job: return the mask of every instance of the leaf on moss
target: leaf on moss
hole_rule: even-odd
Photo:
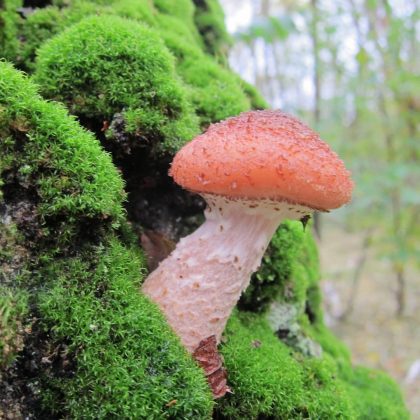
[[[223,365],[223,360],[217,349],[217,343],[215,335],[213,335],[201,341],[199,345],[193,354],[193,358],[197,361],[204,371],[213,394],[214,398],[218,399],[231,392],[231,390],[227,385],[227,372]]]

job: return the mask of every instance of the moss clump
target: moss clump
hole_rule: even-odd
[[[246,94],[249,99],[251,104],[251,108],[257,110],[261,110],[269,108],[269,106],[268,102],[264,99],[260,93],[254,86],[247,82],[241,79],[239,81],[245,94]]]
[[[294,357],[287,346],[276,338],[265,320],[258,315],[242,313],[234,316],[229,322],[222,351],[229,374],[229,380],[233,390],[233,394],[224,399],[217,408],[224,418],[233,419],[240,418],[255,419],[265,417],[278,419],[289,418],[353,418],[353,411],[343,385],[335,379],[336,367],[327,359],[319,360]]]
[[[347,372],[343,377],[346,382],[346,388],[354,405],[357,419],[364,420],[401,419],[409,419],[410,415],[404,405],[400,390],[397,385],[389,376],[382,372],[362,367],[357,367],[352,371]]]
[[[211,57],[203,52],[203,43],[194,24],[195,8],[192,2],[187,0],[181,2],[155,1],[155,9],[148,1],[136,2],[132,0],[112,1],[89,1],[75,0],[65,7],[51,6],[36,10],[26,18],[24,25],[19,26],[18,34],[21,41],[18,52],[13,58],[21,68],[31,71],[36,70],[37,81],[43,88],[43,95],[65,102],[71,111],[82,117],[91,118],[92,113],[97,120],[93,125],[82,119],[82,123],[95,131],[100,131],[104,120],[110,121],[114,114],[122,112],[121,105],[129,109],[125,111],[128,118],[126,129],[131,142],[154,144],[166,151],[174,150],[197,133],[197,123],[186,98],[190,98],[203,128],[209,124],[250,109],[251,101],[256,102],[255,107],[262,107],[262,102],[257,94],[228,69],[220,65]],[[147,23],[157,31],[151,35],[152,29],[131,30],[127,27],[118,37],[108,26],[105,34],[101,32],[108,21],[110,15],[116,15]],[[89,15],[96,15],[97,21],[105,23],[78,35],[79,29],[72,29],[73,39],[69,34],[60,36],[40,49],[40,61],[35,65],[35,51],[53,36]],[[166,53],[158,37],[162,38],[169,49],[177,58],[176,72],[189,87],[189,95],[176,79],[171,58]],[[148,42],[155,45],[152,57],[159,57],[163,60],[158,66],[156,61],[150,62],[150,47],[143,52],[136,45],[144,46]],[[160,88],[150,75],[156,71],[161,75],[166,73],[166,81]],[[158,95],[168,87],[168,79],[178,89],[163,98]],[[121,97],[119,106],[109,100],[110,95],[115,96],[115,86],[124,86],[116,92]],[[79,68],[83,68],[88,80],[79,79]],[[112,130],[107,133],[110,138],[120,135]],[[62,55],[72,51],[71,62]],[[142,83],[135,75],[141,75],[146,82]],[[134,22],[122,25],[136,28]],[[92,54],[79,54],[79,48]],[[156,95],[152,98],[147,97],[151,90]],[[58,61],[68,65],[57,66]],[[140,91],[140,96],[137,100],[133,99]],[[217,7],[212,3],[209,10]],[[61,85],[62,77],[66,84]],[[89,38],[84,41],[83,34]],[[151,132],[155,138],[150,139]],[[156,133],[160,139],[156,140]]]
[[[19,25],[22,19],[18,14],[17,10],[22,4],[21,0],[2,0],[0,3],[0,58],[6,58],[12,60],[16,57],[19,47],[18,33],[19,31]]]
[[[232,42],[227,32],[224,21],[224,13],[221,6],[217,0],[194,0],[196,7],[194,18],[195,23],[203,39],[207,52],[213,55],[224,57],[227,53],[228,48]]]
[[[194,23],[194,19],[195,7],[191,0],[179,0],[175,1],[169,0],[153,0],[154,4],[157,10],[162,14],[166,15],[171,16],[177,19],[179,23],[175,25],[181,24],[187,28],[195,40],[195,42],[202,46],[202,41],[200,36]],[[170,27],[165,29],[173,30]]]
[[[22,189],[29,190],[35,196],[34,200],[38,205],[39,216],[43,219],[64,214],[69,218],[73,225],[77,223],[75,217],[92,218],[117,222],[124,216],[121,202],[125,196],[121,179],[117,174],[109,156],[101,150],[99,143],[92,135],[81,129],[75,120],[67,115],[67,111],[59,105],[44,101],[38,96],[36,87],[8,64],[0,62],[1,67],[0,90],[0,133],[2,140],[0,174],[7,177],[3,184],[17,184]],[[64,230],[60,232],[60,240],[71,239],[66,236],[72,233],[62,226]],[[44,235],[51,235],[50,231],[45,227]]]
[[[250,285],[242,296],[238,306],[242,309],[262,312],[268,309],[271,303],[281,297],[295,297],[299,301],[293,289],[297,286],[292,278],[292,274],[296,267],[297,259],[301,252],[303,242],[305,237],[310,235],[303,230],[301,223],[290,221],[285,221],[278,229],[271,241],[262,261],[261,267],[252,277]]]
[[[61,377],[48,379],[49,388],[43,397],[43,404],[56,414],[66,413],[72,418],[197,418],[209,418],[212,408],[211,395],[202,372],[192,361],[168,326],[159,310],[138,292],[140,284],[140,269],[144,264],[141,256],[135,249],[124,246],[114,237],[106,243],[79,257],[57,261],[39,274],[49,279],[56,279],[50,289],[39,296],[39,305],[43,327],[50,331],[54,345],[65,343],[65,359],[72,362],[64,368]],[[58,401],[58,392],[62,397]]]
[[[132,21],[112,16],[88,17],[47,42],[39,49],[35,80],[41,85],[43,94],[50,98],[64,102],[72,112],[84,119],[92,119],[98,124],[109,121],[118,114],[122,114],[123,132],[131,137],[131,143],[153,144],[157,151],[173,151],[198,132],[197,122],[186,98],[186,93],[184,88],[176,77],[173,60],[156,33],[145,26]],[[107,132],[109,138],[115,137],[116,133],[112,129]]]
[[[237,82],[237,77],[229,71],[218,64],[209,56],[203,55],[199,58],[190,55],[179,62],[177,68],[182,78],[191,86],[193,104],[200,119],[202,126],[206,126],[213,122],[219,121],[233,115],[236,115],[250,108],[250,103],[248,99]]]
[[[204,53],[199,43],[195,41],[188,28],[183,22],[176,18],[161,14],[157,19],[161,35],[166,45],[175,56],[177,72],[190,89],[190,97],[196,112],[200,119],[201,127],[206,128],[210,123],[219,121],[233,115],[236,115],[251,108],[250,100],[243,90],[243,84],[239,77],[217,62],[214,57]]]
[[[26,311],[36,319],[31,331],[25,332],[19,342],[1,336],[3,349],[11,343],[25,344],[17,363],[32,367],[28,370],[18,366],[11,372],[15,395],[22,395],[22,386],[31,405],[20,414],[36,413],[39,417],[106,418],[117,416],[121,418],[209,418],[213,402],[206,381],[201,371],[184,350],[156,307],[138,292],[144,266],[142,255],[136,247],[124,222],[122,181],[110,158],[91,134],[80,128],[61,106],[41,99],[32,83],[8,64],[0,62],[0,133],[1,137],[0,174],[2,189],[2,205],[9,209],[14,229],[7,229],[17,244],[25,245],[28,257],[25,269],[29,274],[17,280],[16,276],[8,275],[10,281],[14,279],[12,300],[9,292],[1,301],[10,314],[10,308],[16,308],[13,317],[8,317],[7,325],[14,325],[13,331],[18,331],[17,323]],[[23,202],[30,206],[27,213],[15,210]],[[12,244],[1,230],[0,239]],[[28,296],[28,310],[24,299],[15,300],[20,296]],[[7,381],[9,372],[1,376]]]
[[[35,9],[33,13],[29,14],[25,20],[24,25],[19,26],[19,34],[22,41],[20,44],[18,53],[14,60],[19,67],[27,71],[33,71],[35,68],[36,49],[40,47],[44,42],[67,27],[79,21],[86,16],[90,15],[106,13],[111,13],[111,9],[88,1],[80,1],[76,0],[68,7],[61,8],[53,5],[43,8]]]

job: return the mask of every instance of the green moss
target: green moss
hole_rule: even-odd
[[[299,281],[294,281],[293,274],[296,274],[296,270],[301,270],[300,266],[296,264],[298,257],[302,251],[302,245],[306,237],[310,235],[310,232],[305,232],[300,222],[286,221],[278,229],[276,233],[273,237],[262,261],[261,267],[252,277],[250,285],[242,296],[239,305],[243,309],[257,311],[263,311],[267,310],[270,304],[278,298],[293,302],[304,300],[303,294],[307,281],[301,274]]]
[[[173,151],[199,131],[197,124],[186,97],[185,89],[176,77],[173,60],[156,33],[145,26],[129,20],[108,16],[87,18],[47,42],[39,49],[35,79],[42,87],[42,93],[47,97],[61,101],[68,105],[71,111],[83,118],[98,121],[111,120],[115,114],[122,113],[126,124],[126,131],[133,136],[133,142],[152,142],[158,150]],[[112,130],[108,135],[113,136]]]
[[[31,71],[35,70],[35,63],[36,49],[40,47],[44,42],[67,27],[81,20],[82,18],[91,14],[100,14],[111,10],[92,2],[78,1],[74,1],[70,7],[60,8],[56,6],[51,6],[44,8],[37,9],[27,17],[25,23],[20,29],[21,38],[24,40],[21,44],[18,56],[14,59],[19,67]]]
[[[0,369],[9,365],[14,359],[16,355],[23,347],[23,335],[24,319],[28,311],[28,298],[27,294],[21,291],[17,291],[11,288],[0,285]]]
[[[10,57],[20,68],[31,71],[35,71],[35,64],[36,50],[47,40],[60,32],[69,26],[78,22],[88,16],[117,15],[128,18],[141,21],[152,26],[156,24],[154,6],[147,0],[140,1],[130,0],[108,1],[94,1],[74,0],[69,4],[59,4],[55,1],[53,5],[42,8],[37,8],[25,18],[24,24],[19,25],[17,34],[20,40],[17,51]]]
[[[363,420],[391,420],[396,419],[400,420],[409,419],[410,416],[405,406],[399,389],[397,385],[389,376],[382,372],[361,367],[357,367],[350,373],[344,376],[346,387],[355,408],[356,418]]]
[[[121,179],[109,156],[100,147],[98,141],[80,127],[60,105],[42,100],[31,82],[8,64],[0,62],[0,176],[2,183],[4,205],[12,211],[9,234],[26,245],[28,277],[14,281],[13,293],[4,293],[1,285],[2,322],[7,322],[7,337],[1,336],[2,353],[7,348],[9,361],[11,346],[18,351],[22,339],[18,341],[19,323],[26,309],[25,300],[19,298],[27,295],[32,314],[36,320],[32,333],[24,338],[29,349],[24,355],[26,363],[34,367],[29,378],[25,377],[25,370],[16,372],[33,392],[32,400],[41,399],[43,416],[81,418],[210,418],[213,402],[204,375],[183,348],[157,308],[138,291],[144,271],[144,262],[133,235],[125,222],[121,204],[124,197]],[[26,202],[31,211],[22,215],[13,208]],[[10,242],[1,229],[0,241]]]
[[[177,69],[182,78],[191,86],[193,104],[200,119],[202,127],[214,122],[219,121],[233,115],[236,115],[250,108],[250,104],[248,99],[237,82],[237,77],[232,73],[218,64],[210,57],[203,54],[198,60],[196,56],[188,56],[178,63]]]
[[[157,24],[159,29],[159,33],[164,42],[167,47],[178,60],[181,60],[188,56],[201,58],[203,55],[200,45],[187,26],[177,18],[170,15],[162,14],[158,14],[156,17]]]
[[[239,82],[241,85],[243,90],[249,99],[251,104],[251,108],[256,110],[260,110],[269,108],[269,104],[267,102],[262,96],[258,90],[254,86],[247,82],[241,79],[240,78]]]
[[[166,324],[160,311],[139,293],[141,267],[145,264],[137,250],[124,247],[117,239],[111,237],[110,242],[95,248],[92,254],[56,262],[40,275],[48,279],[54,279],[54,285],[46,292],[41,294],[39,306],[45,329],[52,330],[51,339],[56,343],[67,342],[66,353],[76,366],[71,378],[48,378],[49,389],[44,398],[44,404],[55,413],[66,413],[73,418],[181,418],[209,418],[212,408],[212,399],[204,376],[182,347],[178,339]],[[57,393],[62,396],[58,401]]]
[[[223,400],[217,408],[225,418],[233,419],[240,418],[254,419],[267,417],[276,419],[291,418],[352,418],[352,410],[345,390],[335,379],[336,371],[334,363],[327,359],[297,359],[291,353],[289,348],[274,336],[271,329],[261,316],[242,313],[233,317],[229,322],[226,332],[225,342],[222,349],[233,393]]]
[[[20,6],[21,8],[23,2],[20,0],[2,0],[0,3],[0,58],[5,58],[11,60],[15,58],[19,48],[18,29],[22,19],[16,11]]]
[[[193,2],[190,0],[178,0],[175,2],[171,0],[152,0],[157,10],[162,13],[177,17],[185,22],[191,22],[192,24],[195,8]]]
[[[194,0],[196,7],[194,18],[195,23],[204,41],[207,52],[213,55],[217,55],[226,56],[228,47],[231,43],[231,39],[227,32],[224,21],[224,12],[218,0]]]
[[[117,222],[124,216],[121,202],[124,197],[122,181],[107,154],[102,152],[99,143],[92,135],[80,128],[74,119],[68,116],[67,111],[61,106],[42,100],[37,93],[36,88],[23,74],[16,71],[8,63],[0,62],[0,131],[3,141],[1,153],[0,176],[6,171],[16,170],[20,174],[19,183],[27,188],[35,188],[40,201],[39,212],[42,217],[64,214],[73,218],[82,215],[86,218],[106,219]]]
[[[179,0],[175,1],[169,0],[153,0],[155,6],[158,11],[162,14],[168,15],[174,17],[181,23],[187,27],[194,38],[196,42],[201,43],[201,39],[196,27],[194,23],[194,18],[195,6],[191,0]]]

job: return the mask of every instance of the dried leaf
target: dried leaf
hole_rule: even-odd
[[[213,335],[201,341],[199,345],[193,354],[194,358],[202,368],[204,371],[213,394],[214,398],[217,399],[223,397],[226,393],[230,393],[231,389],[227,385],[227,372],[223,365],[223,360],[217,349],[217,341],[215,335]]]

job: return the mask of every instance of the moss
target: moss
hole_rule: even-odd
[[[38,96],[35,85],[5,62],[0,62],[0,132],[3,139],[0,170],[2,176],[7,171],[15,171],[20,177],[13,182],[18,182],[25,189],[36,189],[37,200],[40,200],[39,213],[43,218],[65,214],[69,217],[95,218],[117,222],[124,216],[121,202],[124,197],[123,184],[114,167],[109,156],[101,151],[99,143],[92,135],[80,128],[74,119],[68,116],[67,111],[59,105],[44,101]]]
[[[195,23],[204,41],[207,52],[213,55],[226,56],[228,48],[231,43],[231,39],[227,32],[224,21],[224,12],[218,0],[194,0],[196,7],[194,18]]]
[[[68,366],[73,371],[70,378],[63,374],[61,378],[48,378],[49,390],[45,395],[43,403],[55,413],[66,413],[73,418],[201,418],[211,417],[212,401],[208,386],[203,375],[166,324],[160,311],[138,292],[141,268],[144,264],[141,255],[134,249],[127,249],[114,237],[109,242],[94,249],[92,255],[58,261],[39,274],[45,278],[55,279],[53,287],[41,294],[39,306],[44,328],[52,331],[51,338],[54,343],[66,343],[66,355],[76,367]],[[57,400],[58,392],[61,398]]]
[[[329,359],[301,359],[292,355],[289,348],[275,337],[267,323],[260,315],[242,313],[233,317],[229,322],[222,351],[225,361],[233,394],[221,401],[216,410],[222,418],[234,419],[239,418],[255,419],[260,418],[273,418],[277,419],[290,418],[352,418],[352,411],[345,389],[335,379],[335,365]]]
[[[241,79],[240,78],[239,82],[241,85],[243,90],[249,99],[251,104],[251,108],[256,110],[260,110],[264,109],[269,108],[269,106],[268,102],[264,99],[260,93],[254,86],[247,82]]]
[[[27,17],[25,23],[20,29],[20,37],[24,40],[21,44],[18,56],[15,59],[16,63],[20,68],[31,71],[35,70],[35,65],[36,49],[40,47],[44,42],[67,27],[79,21],[84,17],[91,14],[98,14],[106,12],[107,8],[96,4],[92,2],[74,1],[70,7],[60,8],[56,6],[51,6],[44,8],[37,9]],[[108,9],[109,13],[112,10]]]
[[[191,0],[179,0],[175,1],[169,0],[154,0],[154,4],[156,8],[160,13],[174,17],[187,28],[198,44],[199,43],[201,46],[201,39],[196,27],[194,23],[194,19],[195,7]]]
[[[178,60],[181,60],[189,56],[200,58],[204,55],[199,44],[196,39],[185,24],[174,16],[163,14],[158,14],[156,17],[157,24],[159,29],[160,36],[164,41],[167,47]]]
[[[78,22],[88,16],[117,15],[128,18],[141,21],[150,25],[155,25],[155,12],[152,6],[148,0],[138,1],[131,0],[109,1],[94,1],[74,0],[69,4],[57,4],[60,2],[54,2],[54,4],[43,8],[37,8],[31,13],[26,16],[24,24],[20,24],[17,30],[18,36],[20,40],[17,51],[8,58],[14,60],[18,67],[31,72],[35,70],[35,64],[36,50],[47,40],[60,32],[69,26]]]
[[[12,345],[19,351],[21,342],[26,343],[18,360],[32,368],[12,371],[13,395],[21,395],[24,386],[26,399],[33,402],[29,413],[38,413],[39,418],[65,417],[80,418],[167,418],[209,418],[213,403],[204,375],[186,352],[155,306],[138,292],[145,262],[124,219],[122,181],[109,156],[101,149],[97,140],[78,126],[60,105],[42,100],[31,82],[5,62],[0,64],[0,132],[2,140],[0,167],[4,206],[11,210],[11,235],[28,246],[28,276],[14,283],[13,300],[9,292],[1,301],[8,312],[14,307],[16,315],[6,317],[7,325],[13,325],[14,336],[1,337],[2,349]],[[31,331],[24,332],[20,341],[16,340],[19,323],[26,306],[23,300],[15,301],[20,295],[27,296],[31,314],[36,320]],[[21,218],[17,207],[22,201],[31,207]],[[0,239],[6,239],[2,229]]]
[[[132,142],[152,143],[158,151],[171,151],[175,150],[198,131],[196,121],[188,103],[185,90],[176,77],[173,60],[156,33],[143,25],[119,17],[103,16],[85,19],[44,44],[39,50],[35,79],[42,87],[43,94],[50,98],[62,101],[67,104],[72,112],[86,119],[93,119],[98,122],[109,121],[118,113],[122,113],[126,126],[126,132],[133,137]],[[107,134],[112,138],[112,131]],[[86,54],[79,53],[86,50]]]
[[[410,415],[405,407],[400,391],[396,383],[387,375],[383,372],[378,371],[361,367],[357,367],[351,373],[344,376],[346,387],[355,408],[356,418],[363,420],[404,419],[409,419]]]
[[[6,392],[12,403],[0,401],[0,416],[24,396],[29,405],[20,417],[36,415],[40,418],[210,418],[213,402],[202,373],[182,348],[156,307],[138,292],[145,264],[134,233],[125,219],[123,183],[117,170],[92,134],[83,130],[61,105],[41,100],[34,85],[9,65],[0,62],[0,309],[3,315],[0,337],[0,353],[10,369],[2,370],[0,393]],[[168,203],[182,206],[187,201],[161,180],[166,175],[169,156],[198,131],[197,112],[202,127],[248,109],[267,106],[257,91],[220,64],[227,41],[220,7],[215,1],[121,0],[56,0],[22,19],[15,11],[16,2],[8,0],[0,11],[0,46],[20,66],[34,72],[45,96],[62,101],[113,153],[115,144],[126,152],[122,160],[116,152],[113,157],[124,173],[134,213],[155,213],[163,233],[168,226]],[[228,325],[222,347],[233,393],[218,402],[215,418],[374,418],[408,418],[396,385],[381,373],[352,367],[348,349],[323,325],[317,250],[311,234],[297,222],[285,222],[276,233],[260,269]],[[174,217],[178,230],[189,229],[188,216],[197,217],[199,205]],[[152,192],[147,196],[133,184]],[[277,319],[272,323],[273,308],[277,308]],[[27,329],[27,319],[37,320]],[[38,47],[40,60],[34,62]]]
[[[24,40],[14,58],[21,68],[31,71],[36,70],[37,82],[43,86],[43,94],[63,102],[77,115],[90,118],[94,112],[94,118],[109,120],[114,113],[123,110],[109,99],[109,95],[115,96],[115,85],[126,87],[118,90],[120,105],[131,108],[127,111],[130,135],[136,137],[149,136],[152,131],[165,139],[151,142],[166,150],[175,150],[186,140],[197,134],[197,123],[185,96],[191,98],[202,127],[249,109],[252,105],[243,89],[251,90],[237,76],[203,53],[201,39],[193,23],[194,7],[191,1],[173,3],[165,1],[155,2],[157,13],[148,1],[136,2],[132,0],[91,2],[76,0],[67,7],[50,6],[36,11],[28,16],[23,26],[19,30],[19,37]],[[133,46],[146,44],[145,37],[155,46],[153,56],[161,57],[166,54],[156,34],[145,34],[146,29],[141,30],[142,42],[127,28],[119,38],[108,26],[107,45],[100,45],[98,54],[94,53],[98,48],[92,29],[88,32],[89,49],[93,56],[76,54],[83,41],[83,34],[73,40],[68,34],[59,37],[41,48],[39,63],[35,65],[35,51],[50,38],[89,15],[99,15],[98,23],[111,18],[106,15],[118,15],[147,23],[156,28],[166,45],[178,59],[177,72],[189,87],[189,94],[176,79],[170,58],[164,57],[159,69],[140,66],[150,59],[150,47],[144,52]],[[178,87],[169,96],[161,99],[158,95],[147,99],[145,89],[159,93],[168,88],[168,80]],[[70,54],[69,45],[73,46],[71,60],[74,66],[53,66],[63,58],[62,50]],[[166,82],[158,89],[156,80],[149,80],[152,72],[158,70],[161,74],[167,74]],[[87,69],[88,81],[78,78],[74,73],[82,66]],[[117,61],[113,62],[115,68],[111,72],[109,58],[104,64],[104,56],[109,57],[111,48]],[[138,92],[144,92],[138,103],[132,105],[133,95]],[[135,75],[139,75],[148,82],[143,85],[140,80],[131,80]],[[122,58],[122,54],[133,54],[138,60]],[[124,45],[119,45],[123,37],[131,40]],[[79,26],[72,33],[79,35]],[[85,82],[94,86],[87,89]],[[101,129],[96,122],[95,131]],[[104,41],[105,35],[101,34],[100,40]],[[67,48],[62,47],[61,42],[66,44]],[[96,67],[92,68],[92,62],[96,63]],[[100,88],[94,85],[101,82]],[[257,98],[255,91],[252,98]],[[97,31],[104,27],[99,25]],[[111,138],[114,133],[108,133]],[[145,119],[151,123],[146,124]]]
[[[16,10],[23,5],[21,0],[0,0],[0,58],[5,58],[11,60],[16,57],[19,46],[18,31],[19,33],[19,26],[22,20]]]
[[[26,314],[28,313],[28,298],[27,294],[21,291],[16,291],[11,288],[0,285],[0,369],[1,369],[9,365],[14,359],[17,353],[23,349],[23,332]]]
[[[215,62],[210,56],[203,55],[198,59],[194,56],[188,56],[178,63],[177,68],[181,77],[191,86],[193,104],[200,119],[202,126],[206,126],[213,122],[219,121],[233,115],[236,115],[250,108],[250,103],[238,83],[235,75]]]
[[[250,285],[242,296],[238,306],[242,309],[251,310],[261,312],[267,310],[272,302],[280,298],[288,300],[297,301],[301,300],[303,296],[297,296],[304,290],[306,282],[305,278],[299,280],[305,283],[302,288],[296,280],[292,278],[293,270],[300,270],[296,263],[298,256],[301,252],[303,241],[310,233],[304,231],[301,222],[285,221],[278,229],[271,241],[262,261],[261,267],[252,277]]]

